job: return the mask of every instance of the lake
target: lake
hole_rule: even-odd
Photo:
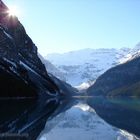
[[[89,98],[88,101],[87,101],[89,105],[95,109],[99,116],[109,123],[119,128],[126,130],[139,136],[140,136],[140,99],[138,98],[129,98],[125,97],[113,98],[95,97],[91,98]]]
[[[121,140],[126,139],[118,136],[123,135],[119,128],[126,130],[135,135],[140,136],[140,100],[137,98],[114,98],[92,97],[80,97],[77,96],[72,99],[67,101],[62,102],[59,111],[58,110],[50,117],[46,123],[46,126],[42,132],[38,139],[40,140],[44,140],[49,139],[54,140],[58,139],[65,140],[76,140],[77,138],[80,140],[91,140],[95,139],[104,140],[120,139]],[[135,139],[133,138],[128,138],[133,140]],[[112,125],[108,125],[108,123],[110,124]],[[127,134],[125,134],[126,136],[127,138]]]
[[[107,126],[106,122],[110,124],[115,127],[123,129],[140,137],[140,98],[114,98],[92,97],[82,97],[78,96],[65,100],[58,100],[54,98],[44,100],[44,103],[41,103],[36,100],[32,99],[24,100],[25,99],[19,100],[0,100],[0,133],[8,132],[13,133],[25,134],[29,133],[31,138],[36,138],[39,134],[42,129],[41,134],[38,139],[43,140],[45,134],[45,139],[49,137],[50,132],[53,132],[57,134],[57,137],[60,133],[61,140],[66,139],[66,135],[71,137],[69,138],[75,137],[75,135],[81,135],[80,140],[84,139],[85,137],[89,140],[93,139],[95,137],[94,132],[96,127],[96,131],[95,133],[100,135],[100,137],[106,135],[110,136],[110,140],[114,138],[118,130],[110,128],[110,126]],[[104,131],[106,132],[101,135],[100,130],[105,126]],[[61,133],[61,127],[62,129],[62,133],[67,130],[64,137]],[[113,135],[107,134],[111,130]],[[105,122],[101,120],[105,120]],[[44,127],[46,123],[46,127]]]

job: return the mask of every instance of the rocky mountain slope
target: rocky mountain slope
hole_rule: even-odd
[[[121,48],[123,49],[85,49],[77,51],[74,51],[62,54],[49,54],[45,57],[54,65],[55,65],[57,69],[63,73],[66,79],[66,82],[70,83],[73,86],[86,85],[87,88],[86,82],[87,83],[91,84],[90,83],[97,79],[98,76],[102,74],[107,70],[112,67],[120,63],[121,59],[123,58],[129,53],[130,49],[126,48]]]
[[[109,96],[140,96],[140,71],[140,54],[138,50],[134,51],[132,51],[134,52],[128,55],[132,56],[121,64],[115,67],[110,69],[107,71],[97,79],[95,83],[87,90],[90,95],[94,95]]]
[[[137,137],[127,132],[114,127],[108,124],[98,116],[94,110],[86,104],[80,104],[77,104],[64,112],[61,113],[54,117],[55,118],[50,118],[46,125],[45,129],[43,131],[38,139],[39,140],[44,140],[48,139],[55,140],[59,139],[64,140],[77,140],[77,138],[80,140],[105,140],[140,140]]]
[[[4,86],[7,81],[11,87],[9,91],[11,91],[11,93],[6,93],[6,91],[1,96],[9,96],[6,94],[10,94],[10,96],[14,96],[14,94],[18,93],[15,91],[14,93],[12,86],[14,86],[14,82],[19,83],[25,85],[27,90],[28,85],[30,85],[34,84],[34,93],[37,93],[38,91],[35,92],[35,87],[39,88],[37,81],[35,79],[39,78],[45,81],[46,79],[46,83],[49,83],[43,86],[48,89],[55,94],[55,93],[59,91],[56,84],[49,77],[45,68],[41,61],[38,57],[37,52],[37,48],[28,35],[27,35],[25,30],[21,23],[18,21],[17,17],[8,15],[8,11],[9,9],[5,6],[3,2],[1,0],[0,7],[0,60],[1,66],[0,64],[1,76],[1,88],[5,87]],[[7,77],[11,75],[11,78]],[[8,79],[12,79],[11,81]],[[17,96],[21,96],[20,94]],[[17,90],[18,92],[18,89],[14,89]],[[17,80],[18,82],[15,81]],[[19,89],[20,91],[20,86]]]

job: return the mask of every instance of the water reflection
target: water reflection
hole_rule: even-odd
[[[100,117],[101,117],[106,121],[111,124],[119,128],[126,130],[139,136],[140,136],[140,99],[138,98],[129,98],[125,97],[121,98],[108,98],[98,97],[88,98],[88,104],[94,108]]]
[[[33,140],[35,139],[46,124],[47,126],[47,130],[43,131],[43,134],[47,134],[51,131],[55,133],[55,126],[60,123],[59,129],[62,128],[62,135],[65,127],[68,131],[66,132],[70,137],[74,137],[77,138],[80,133],[84,134],[85,138],[93,139],[96,135],[92,135],[95,130],[98,131],[99,136],[104,137],[108,132],[112,131],[113,135],[109,137],[114,137],[116,133],[116,129],[109,127],[105,127],[103,126],[107,126],[104,121],[100,120],[96,113],[107,122],[112,125],[117,127],[123,129],[140,136],[140,99],[136,98],[109,98],[97,97],[83,98],[76,98],[65,100],[59,100],[56,98],[52,98],[48,100],[45,100],[41,103],[36,100],[16,100],[0,101],[0,133],[6,132],[10,132],[23,133],[28,132]],[[101,134],[101,128],[105,128],[106,132]],[[117,129],[117,131],[120,135],[122,132]],[[55,121],[49,123],[49,121],[54,119]],[[46,121],[49,116],[50,120],[46,122]],[[71,136],[70,135],[69,131],[72,131]],[[74,134],[78,134],[75,137]]]
[[[41,100],[42,101],[35,99],[16,99],[4,100],[0,100],[0,134],[3,133],[12,134],[10,133],[18,134],[19,137],[19,134],[28,134],[25,136],[28,136],[28,139],[36,139],[36,138],[45,125],[45,123],[47,119],[54,111],[57,107],[58,107],[59,103],[58,99],[54,98],[49,98],[51,99]],[[3,136],[0,135],[0,139],[3,138]],[[7,135],[4,135],[4,138],[6,137],[7,139]]]
[[[62,105],[55,115],[51,116],[46,123],[45,129],[42,132],[38,138],[38,140],[46,140],[48,139],[55,140],[59,139],[64,140],[77,140],[77,138],[81,140],[94,140],[92,139],[99,140],[131,140],[138,140],[135,136],[128,133],[115,127],[113,127],[107,123],[102,119],[98,116],[94,109],[87,104],[87,100],[90,104],[91,101],[91,103],[95,101],[97,105],[101,105],[101,102],[103,103],[103,106],[107,105],[104,98],[104,102],[102,102],[103,101],[102,99],[90,98],[91,99],[85,98],[81,98],[77,97],[70,101],[70,100],[66,102],[62,102]],[[107,114],[109,113],[107,112],[103,112]],[[100,108],[96,108],[97,110]]]

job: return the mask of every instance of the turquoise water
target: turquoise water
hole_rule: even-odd
[[[140,136],[140,99],[138,98],[124,98],[126,97],[120,98],[110,98],[96,97],[92,97],[94,98],[89,98],[87,101],[90,106],[94,108],[99,116],[109,123],[119,128],[126,130],[139,136]]]

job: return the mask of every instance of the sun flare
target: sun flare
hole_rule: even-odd
[[[15,6],[10,6],[9,9],[8,13],[10,17],[11,16],[18,16],[19,15],[19,11],[17,7]]]

